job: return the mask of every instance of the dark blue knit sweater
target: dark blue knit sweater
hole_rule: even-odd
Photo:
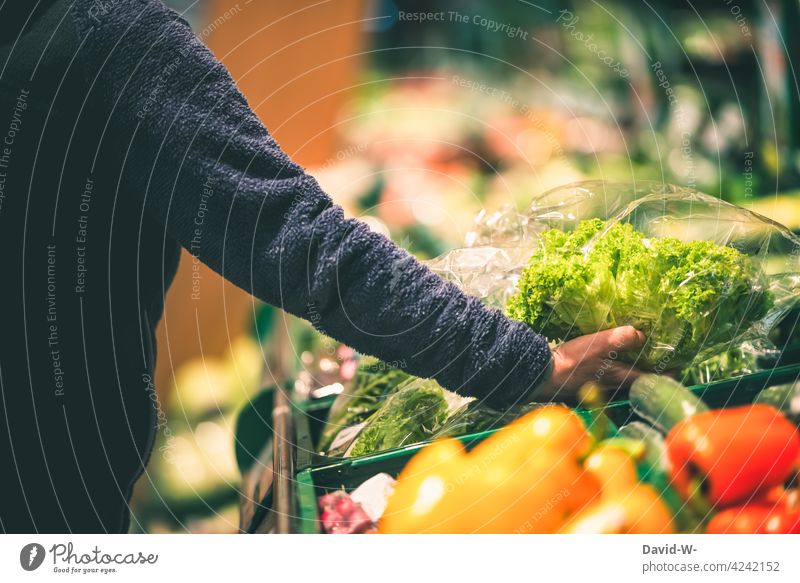
[[[362,352],[406,364],[409,373],[438,379],[445,387],[503,406],[529,397],[551,360],[546,341],[527,327],[485,307],[433,274],[401,249],[357,220],[346,219],[313,179],[283,153],[248,106],[225,69],[196,38],[183,20],[156,0],[48,0],[33,10],[31,1],[0,9],[0,140],[13,128],[12,143],[0,152],[0,240],[7,283],[0,292],[3,349],[0,354],[4,415],[0,415],[0,463],[4,478],[19,477],[0,500],[0,530],[117,530],[125,528],[130,487],[145,465],[163,409],[153,397],[154,332],[182,245],[221,275],[262,300],[315,323],[322,331]]]

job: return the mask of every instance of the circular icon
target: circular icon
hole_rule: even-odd
[[[23,547],[20,553],[20,563],[23,569],[27,571],[32,571],[38,568],[43,562],[45,558],[45,550],[43,546],[37,543],[30,543]]]

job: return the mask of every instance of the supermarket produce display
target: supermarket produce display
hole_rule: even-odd
[[[639,353],[612,355],[654,372],[637,379],[629,391],[603,403],[603,392],[589,382],[580,395],[577,409],[558,403],[529,403],[502,412],[401,371],[401,365],[360,356],[351,378],[294,396],[291,434],[276,442],[276,455],[291,457],[291,474],[283,485],[291,501],[280,508],[290,531],[342,533],[538,533],[800,532],[800,509],[796,482],[800,464],[799,402],[800,368],[789,349],[793,337],[775,332],[800,301],[800,240],[787,229],[759,215],[689,189],[654,183],[623,185],[593,181],[555,189],[537,198],[523,214],[508,209],[478,218],[464,248],[429,263],[467,291],[532,326],[555,344],[576,336],[630,323],[645,332],[647,343]]]
[[[403,470],[379,526],[382,532],[485,532],[658,533],[702,531],[710,517],[776,489],[785,517],[781,527],[786,534],[800,532],[799,510],[788,502],[796,493],[783,491],[783,485],[795,473],[800,444],[798,429],[771,406],[756,404],[731,409],[690,413],[667,433],[662,453],[667,469],[648,468],[644,478],[640,478],[636,466],[650,444],[628,438],[611,438],[594,445],[578,416],[564,406],[548,405],[533,412],[499,431],[466,455],[455,441],[445,440],[434,443],[415,456]],[[659,391],[658,380],[652,379],[652,390]]]
[[[653,374],[636,383],[637,394],[650,394],[651,403],[671,403],[659,427],[671,427],[666,433],[641,419],[598,435],[595,414],[579,414],[561,405],[544,405],[498,431],[456,440],[449,438],[373,456],[305,470],[298,475],[298,532],[348,531],[347,516],[326,524],[317,521],[315,508],[324,492],[354,491],[373,476],[389,471],[398,477],[391,490],[376,494],[386,509],[365,528],[364,532],[595,532],[599,533],[714,532],[800,532],[800,513],[795,478],[800,444],[797,427],[773,408],[759,403],[712,410],[696,395],[706,393],[716,402],[726,399],[738,403],[751,398],[754,391],[731,391],[731,384],[692,390]],[[775,376],[798,377],[800,367],[789,367]],[[786,394],[796,391],[797,383],[775,386]],[[627,419],[640,419],[632,405],[626,402]],[[509,500],[516,500],[515,513],[507,513]],[[755,523],[753,516],[781,517]],[[375,505],[375,500],[361,498],[362,503]]]

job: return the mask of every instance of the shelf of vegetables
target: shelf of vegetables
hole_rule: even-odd
[[[769,403],[783,409],[796,420],[800,421],[800,385],[794,385],[800,377],[800,364],[795,364],[702,385],[697,385],[686,388],[663,377],[658,377],[654,391],[645,383],[637,383],[629,399],[613,402],[597,410],[576,410],[591,434],[601,432],[606,438],[621,435],[639,439],[649,426],[665,432],[684,414],[688,404],[695,403],[694,398],[701,400],[706,408],[716,409],[741,407],[756,402]],[[314,436],[321,435],[325,414],[332,402],[331,398],[296,409],[297,444],[296,449],[298,462],[295,487],[297,498],[292,530],[302,533],[315,533],[321,530],[319,501],[324,495],[341,490],[350,492],[374,476],[385,473],[395,478],[413,457],[428,446],[432,439],[359,457],[333,458],[319,454],[307,455],[315,450],[311,445]],[[503,430],[488,429],[456,436],[468,449]],[[599,429],[598,419],[603,419],[604,429]],[[679,392],[673,392],[677,385]]]
[[[688,189],[653,183],[625,185],[594,182],[571,185],[538,196],[524,214],[509,212],[479,218],[466,247],[430,262],[433,270],[557,342],[620,325],[635,325],[649,340],[640,353],[615,355],[650,373],[636,380],[625,399],[604,403],[590,384],[578,397],[584,409],[536,402],[501,412],[443,389],[433,380],[413,377],[393,366],[368,357],[361,358],[351,378],[325,388],[326,397],[292,403],[293,434],[275,454],[291,459],[292,472],[279,487],[294,494],[280,509],[293,532],[800,532],[800,502],[796,474],[800,469],[800,370],[795,333],[800,295],[800,240],[784,227],[751,212]]]

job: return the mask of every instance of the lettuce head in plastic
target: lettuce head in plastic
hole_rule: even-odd
[[[715,198],[685,188],[671,192],[661,192],[636,200],[611,220],[583,219],[571,230],[549,229],[541,235],[529,262],[519,277],[516,293],[507,301],[507,315],[524,322],[556,342],[622,325],[632,325],[643,331],[648,341],[641,353],[619,355],[643,370],[667,370],[684,366],[697,358],[708,357],[746,339],[764,335],[798,298],[797,256],[798,240],[788,230],[765,218]],[[784,269],[770,275],[766,267],[777,262]]]

